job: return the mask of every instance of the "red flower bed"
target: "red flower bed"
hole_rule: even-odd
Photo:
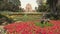
[[[31,22],[19,22],[21,23],[16,23],[10,24],[4,27],[5,30],[6,28],[7,32],[9,32],[10,34],[14,33],[17,34],[21,34],[19,33],[24,34],[34,34],[32,33],[38,34],[40,32],[40,28],[36,26]]]
[[[5,31],[6,29],[8,33],[13,34],[11,33],[16,34],[60,34],[60,21],[56,21],[52,20],[53,21],[49,21],[54,24],[54,26],[41,28],[41,27],[36,26],[33,22],[22,22],[10,24],[4,27]]]

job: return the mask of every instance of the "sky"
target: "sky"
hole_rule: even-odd
[[[25,9],[25,8],[28,3],[31,4],[33,10],[36,8],[34,7],[38,7],[37,2],[36,4],[36,0],[20,0],[21,2],[21,7]]]

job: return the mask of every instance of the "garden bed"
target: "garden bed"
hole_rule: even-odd
[[[45,28],[44,26],[43,28],[39,26],[42,25],[43,24],[38,23],[38,27],[37,25],[34,25],[36,24],[32,22],[23,22],[15,23],[8,25],[7,25],[3,28],[6,29],[7,32],[11,34],[13,33],[14,34],[60,34],[60,21],[57,21],[51,20],[50,23],[45,24]],[[50,25],[53,24],[53,26]],[[36,23],[37,24],[37,21]],[[46,25],[47,25],[47,26],[46,27]],[[39,24],[40,24],[40,25],[39,25]]]

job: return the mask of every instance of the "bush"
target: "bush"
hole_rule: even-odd
[[[46,16],[44,17],[52,19],[53,20],[59,20],[60,19],[60,15],[56,15],[51,13],[50,14],[46,14]]]
[[[8,24],[14,22],[12,19],[0,14],[0,25],[1,25],[6,22],[8,22],[5,24]]]

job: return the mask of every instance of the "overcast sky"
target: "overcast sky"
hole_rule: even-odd
[[[20,0],[21,2],[21,7],[25,9],[27,3],[28,5],[28,3],[31,4],[33,10],[36,6],[37,8],[37,5],[36,0]]]

